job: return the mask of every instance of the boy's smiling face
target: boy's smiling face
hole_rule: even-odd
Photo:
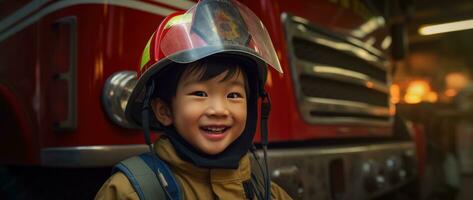
[[[184,73],[178,83],[175,97],[172,100],[172,111],[166,116],[157,116],[161,123],[165,125],[173,124],[179,134],[189,143],[202,152],[207,154],[214,155],[222,152],[234,141],[241,135],[246,125],[247,111],[247,100],[245,88],[246,81],[243,72],[239,70],[232,76],[225,80],[224,79],[228,71],[214,77],[205,81],[200,81],[198,73]],[[160,109],[160,105],[154,106],[154,108]]]

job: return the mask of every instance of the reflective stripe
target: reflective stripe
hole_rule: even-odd
[[[143,68],[150,59],[150,45],[151,41],[154,36],[154,34],[153,34],[148,41],[146,45],[144,50],[143,51],[141,59],[140,70],[141,72],[143,69]]]
[[[165,29],[167,29],[175,25],[187,23],[190,23],[192,20],[193,15],[191,14],[181,14],[183,15],[178,15],[171,18],[166,24],[164,28]]]

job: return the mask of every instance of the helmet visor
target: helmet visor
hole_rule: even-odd
[[[160,48],[165,57],[179,63],[189,63],[214,54],[228,52],[259,58],[281,73],[283,72],[273,45],[266,29],[263,24],[259,19],[250,9],[238,2],[233,0],[202,0],[184,14],[175,17],[169,20],[164,27],[163,36],[159,42]]]

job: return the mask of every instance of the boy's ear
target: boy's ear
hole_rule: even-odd
[[[154,99],[153,101],[152,99],[151,105],[156,118],[162,125],[167,126],[171,125],[173,122],[171,111],[168,105],[165,103],[160,99]]]

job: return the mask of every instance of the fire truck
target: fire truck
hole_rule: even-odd
[[[269,120],[270,147],[268,158],[272,180],[278,183],[295,199],[370,199],[405,194],[404,189],[414,188],[422,168],[422,151],[416,151],[418,133],[397,117],[395,107],[390,100],[391,73],[398,58],[395,46],[403,43],[402,31],[396,31],[401,23],[391,19],[403,8],[400,1],[314,0],[240,0],[261,18],[271,37],[285,75],[270,72],[267,85],[273,104]],[[93,195],[109,175],[108,168],[123,159],[147,150],[141,130],[130,125],[126,120],[123,113],[129,95],[136,82],[136,70],[139,65],[140,55],[150,35],[165,16],[179,10],[185,10],[195,5],[195,1],[187,0],[110,0],[79,0],[57,1],[36,0],[32,1],[0,1],[0,168],[2,189],[0,198],[17,197],[8,188],[23,182],[15,190],[51,195],[67,189],[69,185],[92,185],[86,189],[74,186],[78,193]],[[48,188],[40,191],[27,187]],[[97,183],[89,183],[97,179]]]

